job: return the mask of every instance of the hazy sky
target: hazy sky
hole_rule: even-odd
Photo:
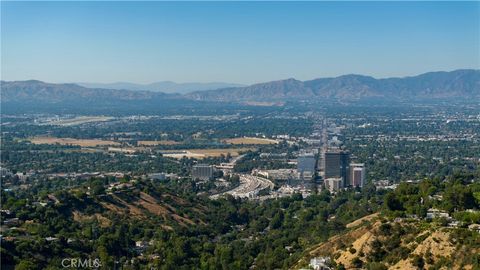
[[[245,2],[9,2],[1,1],[1,74],[3,80],[15,80],[36,79],[51,82],[108,82],[125,81],[143,83],[166,80],[181,82],[203,82],[220,81],[246,84],[294,77],[300,80],[354,73],[381,77],[413,75],[429,71],[480,68],[480,2]]]

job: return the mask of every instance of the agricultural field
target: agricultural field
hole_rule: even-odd
[[[263,138],[247,137],[243,137],[241,138],[237,138],[225,139],[224,142],[227,143],[237,145],[245,144],[256,145],[276,144],[279,142],[276,140]]]
[[[93,147],[97,146],[116,145],[120,145],[120,143],[112,141],[93,139],[80,139],[68,138],[46,137],[33,137],[35,138],[30,138],[29,141],[34,144],[50,144],[71,145],[75,145],[83,147]]]

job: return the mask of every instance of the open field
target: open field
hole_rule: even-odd
[[[168,140],[161,140],[159,141],[138,141],[138,143],[136,144],[143,146],[147,146],[164,145],[175,145],[179,144],[179,142]]]
[[[254,144],[260,145],[271,144],[275,144],[279,142],[277,140],[261,138],[247,137],[243,137],[241,138],[235,138],[227,139],[223,140],[227,143],[234,144],[249,144],[256,145]]]
[[[199,158],[199,159],[207,157],[218,157],[222,155],[227,155],[229,152],[232,157],[238,156],[240,152],[244,152],[250,150],[254,150],[254,148],[228,148],[224,149],[196,149],[176,150],[169,153],[168,151],[163,153],[163,156],[175,158],[180,159],[183,157],[194,158]]]
[[[112,141],[93,139],[79,139],[67,138],[45,137],[35,137],[28,140],[34,144],[49,144],[72,145],[77,145],[83,147],[101,146],[108,145],[120,145],[120,143]]]

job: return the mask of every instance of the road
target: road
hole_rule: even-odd
[[[219,194],[213,195],[209,198],[216,199],[222,196],[229,194],[235,197],[240,198],[255,198],[259,191],[268,188],[273,189],[274,185],[270,180],[255,176],[243,174],[239,175],[240,179],[240,185],[233,189]]]

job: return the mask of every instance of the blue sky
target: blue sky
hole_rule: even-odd
[[[179,82],[203,82],[220,81],[247,84],[293,77],[302,80],[353,73],[382,77],[413,75],[429,71],[480,68],[480,2],[9,2],[1,1],[1,74],[3,80],[15,80],[36,79],[51,82],[107,82],[126,81],[140,83],[168,80]]]

